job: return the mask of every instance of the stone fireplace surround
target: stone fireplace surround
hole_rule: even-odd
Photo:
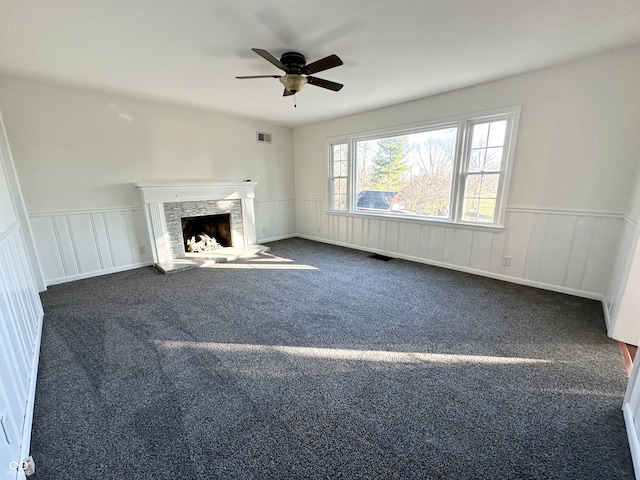
[[[197,266],[209,261],[224,262],[265,252],[268,248],[256,244],[254,202],[256,182],[224,182],[202,181],[183,182],[167,181],[140,182],[135,184],[141,194],[155,266],[164,273]],[[188,254],[183,251],[180,217],[215,214],[231,212],[232,247],[220,249],[213,254]]]

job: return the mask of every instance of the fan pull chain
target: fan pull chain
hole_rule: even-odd
[[[296,94],[294,92],[293,97],[294,108],[297,108]]]

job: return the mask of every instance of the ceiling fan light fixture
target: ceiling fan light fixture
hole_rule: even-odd
[[[307,78],[301,75],[293,74],[284,74],[279,80],[284,86],[286,90],[293,94],[300,92],[303,87],[307,82]]]

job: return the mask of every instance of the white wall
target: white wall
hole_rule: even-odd
[[[638,183],[640,140],[637,129],[640,124],[640,91],[635,80],[640,76],[640,46],[432,97],[294,129],[294,154],[296,167],[297,231],[305,236],[417,260],[605,300],[607,314],[611,311],[620,287],[621,275],[629,251],[620,251],[621,244],[627,248],[634,223],[629,216],[634,210],[633,201]],[[325,138],[503,107],[522,104],[522,111],[508,205],[507,223],[503,233],[426,224],[419,228],[410,222],[375,220],[332,215],[326,212],[327,170]],[[428,238],[444,238],[442,254],[415,241],[416,228]],[[504,255],[512,257],[512,267],[505,268],[500,265]]]
[[[258,241],[294,234],[291,213],[294,203],[292,129],[220,113],[129,98],[122,95],[77,88],[7,76],[0,76],[0,103],[31,222],[38,233],[35,239],[48,285],[151,263],[150,250],[140,215],[141,201],[134,183],[143,180],[187,180],[240,181],[250,179],[258,182],[256,190]],[[256,131],[272,132],[272,144],[256,143]]]
[[[276,126],[219,113],[133,99],[119,95],[38,82],[5,76],[0,78],[0,103],[27,207],[30,213],[128,207],[139,206],[140,201],[133,183],[140,180],[169,179],[174,180],[207,179],[218,181],[240,181],[248,179],[258,182],[256,198],[294,197],[292,129]],[[257,144],[255,137],[256,130],[273,133],[273,144]]]

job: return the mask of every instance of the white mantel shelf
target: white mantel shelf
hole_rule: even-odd
[[[173,202],[206,200],[209,199],[244,199],[255,198],[255,189],[257,182],[246,181],[244,182],[224,182],[202,181],[174,182],[168,181],[151,181],[147,182],[139,182],[134,185],[140,190],[142,196],[143,202],[147,204]]]

